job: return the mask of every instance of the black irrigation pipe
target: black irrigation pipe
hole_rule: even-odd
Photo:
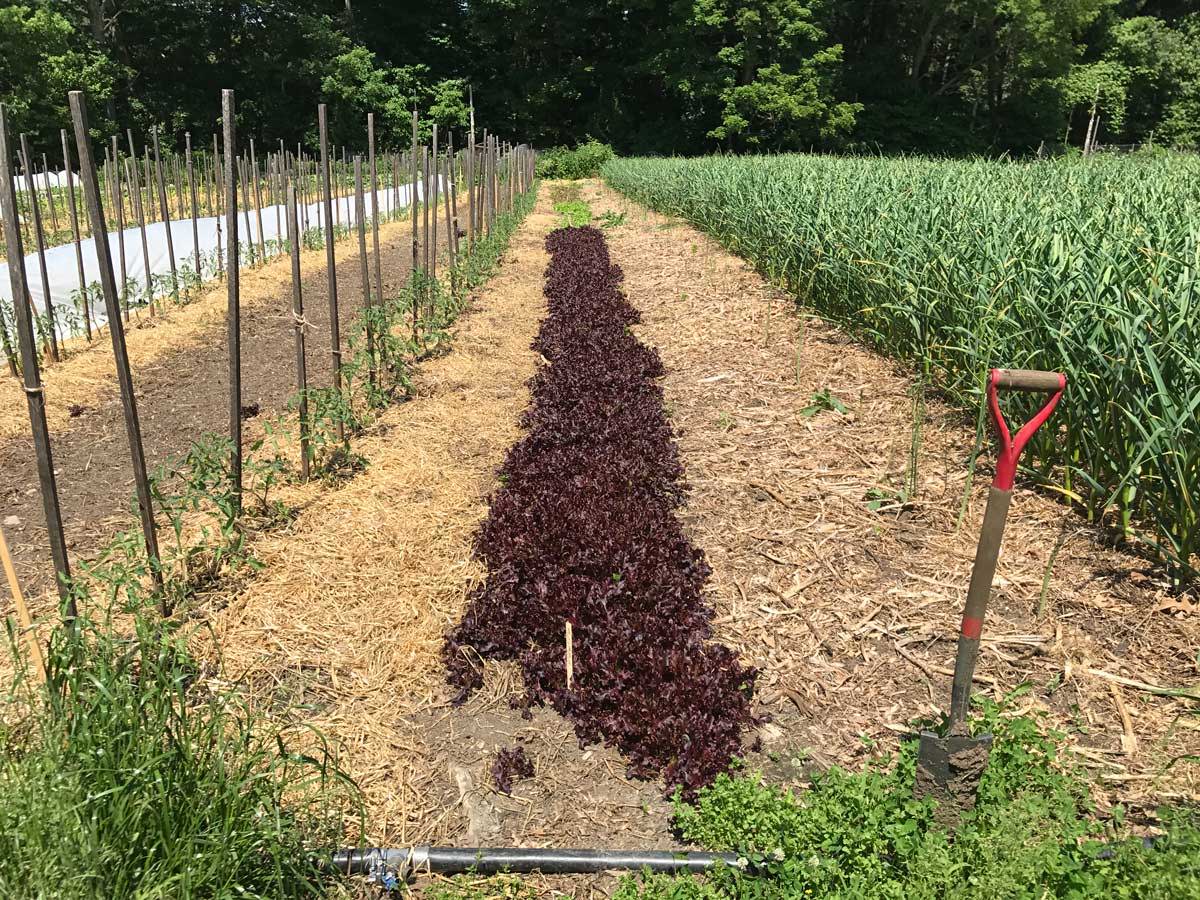
[[[646,869],[658,873],[674,873],[703,872],[720,863],[732,866],[738,863],[737,853],[582,849],[497,848],[456,848],[421,845],[408,848],[371,848],[337,851],[325,865],[327,869],[349,875],[359,875],[388,889],[396,888],[414,875],[422,873],[458,874],[467,873],[484,875],[541,873],[546,874],[592,874],[617,870],[636,871]]]

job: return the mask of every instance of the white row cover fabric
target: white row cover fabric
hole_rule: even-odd
[[[67,174],[66,170],[48,173],[50,187],[67,188]],[[47,173],[37,172],[34,176],[35,187],[39,195],[45,191],[47,180]],[[27,188],[24,174],[12,176],[15,190],[19,193],[25,193]],[[73,180],[77,191],[79,188],[79,175],[76,171],[73,175]]]
[[[75,310],[73,298],[80,288],[74,241],[47,249],[45,253],[49,290],[55,309]],[[169,275],[171,270],[166,224],[160,221],[146,224],[146,241],[149,251],[149,267],[152,275]],[[136,279],[144,297],[146,274],[140,229],[136,224],[123,231],[127,276],[132,281]],[[194,244],[191,217],[170,222],[176,269],[193,268]],[[206,216],[197,218],[200,254],[206,259],[220,246],[223,254],[225,216]],[[36,251],[24,255],[26,280],[35,310],[40,314],[45,310],[46,297]],[[285,206],[264,206],[261,215],[263,241],[285,240],[287,231]],[[408,207],[412,185],[405,185],[396,190],[392,188],[380,189],[377,196],[380,213],[384,218],[396,210]],[[238,240],[243,246],[259,244],[258,215],[255,210],[238,210]],[[93,238],[81,239],[85,283],[89,286],[99,281],[99,270]],[[335,197],[338,209],[333,221],[343,224],[356,224],[354,196]],[[118,291],[121,287],[118,233],[111,230],[108,237]],[[324,227],[323,204],[319,201],[306,206],[309,227]],[[0,263],[0,298],[12,301],[12,290],[7,263]],[[92,306],[92,325],[102,325],[107,319],[103,301]],[[376,199],[368,191],[363,197],[367,219],[374,217]],[[223,229],[218,243],[218,221]],[[418,201],[421,197],[421,188],[418,184]],[[302,227],[304,213],[300,210]]]

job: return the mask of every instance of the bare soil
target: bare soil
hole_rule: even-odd
[[[69,551],[76,562],[104,546],[115,531],[132,523],[133,486],[127,439],[107,332],[89,348],[44,372],[52,448]],[[207,290],[193,303],[151,318],[143,311],[128,332],[133,376],[148,467],[152,470],[180,453],[205,432],[225,433],[228,427],[228,362],[224,283]],[[283,412],[296,387],[290,261],[284,255],[243,274],[241,332],[243,406],[256,410],[259,423]],[[19,577],[31,598],[45,593],[55,584],[24,398],[13,379],[6,379],[2,392],[4,429],[0,429],[0,508]],[[322,249],[305,252],[302,283],[307,331],[307,371],[310,387],[328,384],[331,377],[328,284]],[[361,311],[363,294],[356,235],[337,243],[338,316],[344,352],[351,325]],[[381,226],[381,268],[385,295],[395,296],[411,270],[411,231],[404,221]],[[374,265],[368,233],[368,256]],[[244,426],[253,434],[256,422]]]

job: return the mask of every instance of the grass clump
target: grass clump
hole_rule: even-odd
[[[617,893],[619,900],[733,900],[810,897],[839,898],[1062,897],[1082,898],[1200,896],[1200,816],[1177,812],[1163,819],[1167,834],[1150,848],[1126,829],[1119,814],[1107,822],[1096,817],[1082,773],[1063,749],[1061,735],[1044,733],[1032,718],[1004,718],[995,704],[986,707],[977,727],[995,734],[995,744],[975,809],[952,837],[933,825],[931,802],[913,799],[916,741],[905,743],[897,759],[877,760],[862,772],[851,773],[835,768],[815,777],[810,789],[798,795],[765,784],[756,773],[723,774],[691,804],[676,800],[675,822],[684,839],[715,850],[737,852],[744,867],[723,867],[706,877],[628,876]]]
[[[258,716],[238,689],[227,685],[187,651],[187,632],[136,612],[119,630],[113,619],[79,618],[74,629],[59,628],[49,650],[49,682],[44,688],[18,676],[10,689],[0,734],[0,895],[11,898],[310,897],[324,891],[315,858],[341,841],[344,816],[357,807],[357,794],[319,739],[305,738],[302,753],[286,733]]]
[[[554,147],[539,153],[535,171],[538,178],[574,180],[597,177],[605,163],[616,157],[612,146],[592,139],[574,148]]]

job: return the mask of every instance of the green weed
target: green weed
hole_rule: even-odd
[[[823,411],[832,411],[844,415],[849,411],[845,404],[827,388],[811,394],[809,404],[800,410],[800,416],[809,418]]]
[[[1197,896],[1200,891],[1200,817],[1178,812],[1165,820],[1168,837],[1150,851],[1117,820],[1103,821],[1095,815],[1084,773],[1064,748],[1063,735],[1043,730],[1035,718],[1003,716],[998,705],[986,702],[973,728],[994,733],[995,743],[975,808],[951,837],[934,825],[931,801],[913,798],[916,741],[905,741],[896,759],[876,758],[862,772],[852,773],[835,768],[814,777],[810,788],[798,795],[766,784],[756,773],[742,771],[722,776],[690,805],[676,799],[675,824],[686,841],[739,854],[743,867],[722,867],[704,879],[649,876],[626,878],[616,896],[624,900],[827,898],[1077,897]]]

